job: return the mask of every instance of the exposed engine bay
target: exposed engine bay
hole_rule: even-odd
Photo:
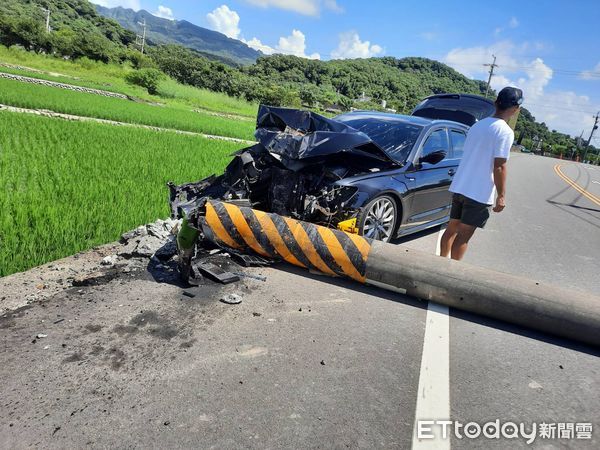
[[[222,175],[209,177],[201,181],[177,186],[169,182],[171,211],[174,218],[186,217],[208,197],[327,226],[336,227],[339,222],[357,216],[358,210],[352,206],[359,189],[343,181],[352,177],[371,172],[377,172],[396,163],[365,134],[346,125],[308,111],[261,106],[258,113],[256,133],[257,144],[238,151]]]

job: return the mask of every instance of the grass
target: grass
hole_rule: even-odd
[[[252,103],[223,94],[180,84],[171,79],[166,79],[159,87],[159,94],[164,97],[177,99],[191,106],[204,109],[215,112],[221,112],[231,114],[235,114],[247,117],[252,120],[256,118],[258,107],[257,103]]]
[[[0,71],[81,86],[117,92],[155,102],[164,102],[170,105],[178,106],[187,106],[255,118],[258,105],[247,101],[222,94],[181,84],[169,78],[165,79],[159,87],[159,96],[149,95],[145,89],[130,84],[125,81],[125,76],[134,69],[127,65],[105,64],[84,58],[73,61],[68,61],[46,55],[41,55],[15,48],[10,48],[0,45],[0,62],[41,70],[46,73],[39,73],[28,70],[0,67]]]
[[[188,107],[175,105],[156,106],[144,103],[138,103],[128,100],[105,97],[97,95],[66,90],[60,88],[43,86],[5,79],[0,79],[0,103],[26,108],[37,109],[47,109],[58,112],[71,114],[153,126],[253,140],[254,123],[249,121],[238,121],[191,111]]]
[[[16,113],[0,112],[0,242],[0,276],[24,270],[116,239],[124,232],[168,214],[166,182],[170,180],[179,183],[196,180],[208,175],[221,172],[230,159],[229,154],[239,148],[239,144],[208,140],[204,138],[84,122],[70,122]]]

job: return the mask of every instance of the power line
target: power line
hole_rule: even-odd
[[[542,108],[560,110],[573,112],[588,113],[594,113],[594,111],[592,110],[572,109],[554,105],[544,104],[531,103],[528,102],[522,106],[528,109],[530,105],[531,106]]]

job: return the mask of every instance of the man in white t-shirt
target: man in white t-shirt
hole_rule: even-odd
[[[464,144],[463,157],[449,189],[453,194],[450,221],[441,241],[441,256],[461,260],[466,252],[469,241],[477,228],[483,228],[489,217],[494,201],[494,192],[498,191],[493,211],[499,213],[505,208],[505,192],[507,172],[506,165],[514,138],[514,133],[507,123],[518,110],[523,101],[523,93],[520,88],[506,87],[499,92],[495,102],[496,110],[494,116],[483,119],[472,126],[468,133]]]

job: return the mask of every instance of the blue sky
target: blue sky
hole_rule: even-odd
[[[424,0],[417,2],[390,0],[182,0],[95,0],[103,5],[142,8],[159,15],[181,19],[228,34],[266,52],[281,52],[322,59],[376,56],[424,56],[444,62],[470,77],[487,80],[485,63],[491,62],[493,53],[497,56],[497,76],[493,77],[492,86],[498,88],[508,84],[523,87],[526,99],[525,106],[532,111],[538,120],[545,121],[551,128],[574,135],[589,134],[595,112],[600,110],[600,55],[599,38],[595,35],[600,19],[600,2],[591,0],[573,1],[519,1],[505,0],[493,2],[463,0],[459,2]],[[600,132],[595,144],[600,146]]]

